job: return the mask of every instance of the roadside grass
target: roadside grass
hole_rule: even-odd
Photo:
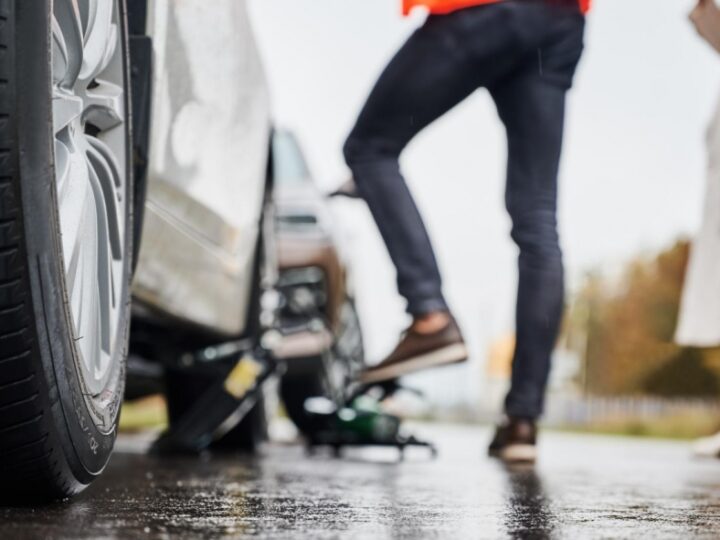
[[[688,440],[706,436],[720,431],[720,418],[712,414],[693,414],[685,413],[653,418],[611,418],[586,425],[576,426],[559,426],[558,431],[641,437],[650,437],[671,439]]]
[[[621,416],[608,416],[602,419],[584,424],[560,424],[552,422],[541,422],[543,429],[560,432],[571,433],[581,433],[617,436],[689,440],[700,438],[720,432],[720,415],[710,411],[685,411],[678,413],[661,415],[653,417]],[[470,426],[477,425],[493,428],[495,424],[487,419],[480,420],[468,414],[441,415],[429,414],[406,417],[404,419],[420,422],[454,424]]]
[[[168,422],[166,402],[162,396],[158,395],[130,402],[125,402],[121,412],[119,430],[122,432],[135,432],[150,429],[162,429],[166,427]]]

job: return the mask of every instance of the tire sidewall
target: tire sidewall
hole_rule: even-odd
[[[120,298],[126,307],[121,311],[117,339],[122,341],[115,347],[114,370],[108,385],[112,392],[105,396],[107,425],[98,427],[89,408],[97,406],[96,402],[85,397],[77,363],[62,253],[54,163],[54,141],[51,99],[51,34],[52,0],[21,0],[25,6],[20,11],[17,22],[18,65],[23,67],[18,70],[18,131],[22,200],[33,307],[42,372],[47,383],[47,394],[38,397],[48,400],[47,407],[51,412],[52,431],[58,438],[69,466],[78,482],[88,483],[103,470],[110,456],[117,433],[116,426],[123,395],[129,326],[130,256],[126,258],[123,273],[123,290]],[[127,132],[127,215],[125,236],[127,253],[132,255],[132,183],[129,85],[126,22],[121,29],[123,35]],[[119,0],[121,20],[126,21],[124,0]],[[46,215],[49,219],[37,219]]]

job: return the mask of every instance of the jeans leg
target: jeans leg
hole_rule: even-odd
[[[584,17],[577,12],[546,5],[547,4],[512,4],[518,17],[517,28],[537,41],[537,46],[528,50],[525,61],[516,66],[513,72],[489,87],[507,132],[508,144],[508,168],[506,194],[506,205],[512,220],[512,237],[519,249],[519,283],[516,310],[516,349],[514,354],[511,387],[505,402],[506,413],[511,416],[534,419],[542,415],[552,356],[559,332],[564,304],[564,270],[557,229],[557,180],[563,140],[566,94],[570,87],[583,49]]]
[[[398,290],[407,301],[407,312],[415,316],[437,311],[449,311],[442,290],[442,281],[433,248],[424,223],[400,171],[398,158],[379,156],[374,161],[365,163],[355,163],[351,167],[359,192],[366,202],[380,231],[396,269]]]
[[[397,283],[400,294],[407,299],[407,312],[417,315],[448,308],[442,292],[442,281],[431,242],[420,214],[400,170],[399,157],[406,145],[419,131],[460,102],[477,88],[474,71],[467,62],[465,54],[450,36],[454,30],[452,18],[430,18],[427,24],[414,33],[382,73],[345,145],[344,152],[347,164],[351,169],[359,192],[367,203],[380,231],[397,271]]]
[[[491,90],[508,134],[508,171],[506,195],[506,205],[512,220],[512,237],[519,249],[519,284],[516,311],[517,344],[513,360],[512,383],[505,405],[507,415],[535,419],[542,414],[546,387],[550,370],[551,355],[558,337],[564,302],[564,271],[557,229],[557,180],[563,133],[566,88],[546,81],[534,73],[529,76],[518,75]]]

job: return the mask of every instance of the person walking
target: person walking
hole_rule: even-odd
[[[461,332],[443,295],[441,276],[426,228],[401,172],[398,159],[404,148],[418,133],[478,89],[487,88],[507,131],[508,155],[505,204],[513,222],[511,236],[519,248],[519,285],[516,310],[517,344],[514,355],[511,388],[505,402],[506,418],[498,427],[489,453],[508,461],[534,461],[536,457],[536,422],[542,413],[552,351],[558,336],[564,301],[564,271],[557,229],[557,179],[563,138],[566,97],[583,50],[585,19],[590,0],[404,0],[404,14],[419,6],[431,12],[423,25],[413,33],[381,74],[343,148],[359,196],[367,202],[397,271],[397,285],[413,321],[390,356],[361,374],[360,381],[370,384],[391,380],[416,371],[467,361],[468,354]],[[447,198],[461,196],[457,188],[449,184]]]

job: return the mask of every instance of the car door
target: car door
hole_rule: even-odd
[[[136,300],[156,311],[226,334],[241,334],[246,324],[260,219],[267,179],[270,126],[267,88],[244,0],[148,0],[148,32],[154,43],[154,77],[147,198],[142,244],[133,292]]]

